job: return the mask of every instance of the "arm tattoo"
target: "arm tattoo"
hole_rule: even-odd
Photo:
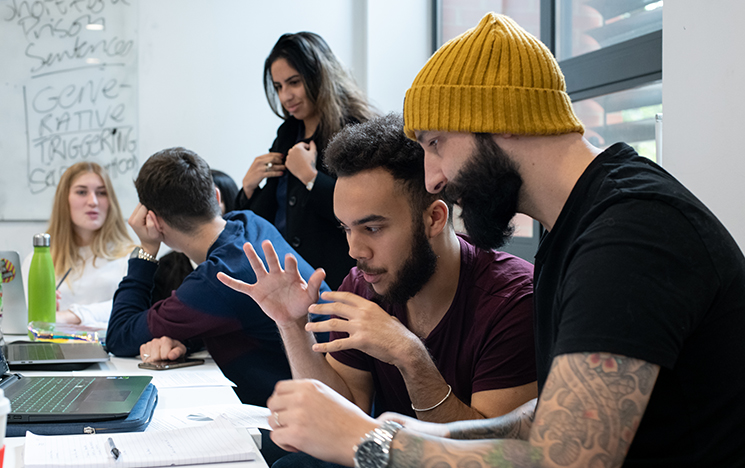
[[[542,394],[536,422],[530,439],[532,444],[543,448],[548,460],[562,466],[585,466],[614,467],[621,466],[643,414],[660,368],[640,360],[603,353],[578,353],[559,356],[555,359]]]
[[[530,431],[535,415],[535,407],[537,399],[533,399],[527,403],[517,408],[513,411],[500,417],[484,420],[458,421],[448,425],[450,432],[450,438],[457,439],[526,439]]]
[[[418,437],[408,437],[404,438],[399,435],[396,439],[401,440],[402,447],[398,448],[392,445],[391,456],[391,461],[388,465],[402,468],[412,468],[420,466],[424,454],[423,451],[424,442],[422,438]]]
[[[660,368],[640,360],[617,355],[598,353],[577,353],[555,357],[537,409],[527,411],[524,405],[508,415],[488,421],[470,422],[470,427],[464,422],[450,423],[451,439],[421,435],[405,430],[399,432],[393,442],[390,467],[399,468],[427,467],[434,468],[470,468],[493,467],[506,468],[569,467],[620,468],[647,405]],[[490,440],[451,440],[455,438],[511,437],[521,432],[519,427],[532,425],[528,441],[510,439]]]
[[[542,460],[541,451],[532,447],[524,441],[501,440],[479,441],[456,441],[426,437],[416,437],[406,433],[400,432],[394,441],[389,467],[402,468],[471,468],[494,467],[517,468],[535,468],[539,466]]]

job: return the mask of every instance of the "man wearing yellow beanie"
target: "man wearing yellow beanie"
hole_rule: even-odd
[[[325,386],[313,381],[280,382],[268,404],[273,411],[282,410],[282,426],[275,425],[274,441],[334,462],[363,467],[463,466],[528,467],[745,467],[745,338],[745,257],[725,228],[705,206],[668,173],[621,142],[601,151],[583,138],[583,128],[573,112],[561,72],[552,54],[537,40],[504,15],[488,14],[479,25],[444,45],[422,69],[404,98],[405,133],[424,147],[427,189],[460,203],[470,240],[482,247],[497,247],[510,235],[510,220],[517,211],[539,220],[546,230],[535,261],[535,301],[536,351],[540,397],[499,419],[432,425],[394,414],[380,417],[404,423],[404,428],[370,419]],[[466,442],[452,439],[492,439]]]

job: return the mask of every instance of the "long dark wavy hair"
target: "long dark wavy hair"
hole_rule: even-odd
[[[376,112],[370,106],[364,94],[333,53],[328,45],[322,37],[312,32],[299,32],[292,34],[285,34],[280,37],[265,62],[264,71],[264,88],[267,99],[274,113],[284,119],[291,117],[282,106],[275,90],[271,73],[271,66],[278,59],[283,58],[301,75],[307,96],[313,104],[320,117],[320,122],[317,130],[318,140],[324,148],[332,136],[351,120],[364,122],[375,116]]]

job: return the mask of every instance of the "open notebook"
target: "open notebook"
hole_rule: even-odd
[[[254,445],[250,442],[251,436],[248,431],[234,427],[225,417],[221,417],[205,425],[158,432],[151,432],[58,436],[37,436],[27,431],[24,452],[25,468],[48,468],[110,466],[120,468],[173,466],[254,460],[257,456],[253,449]],[[117,459],[113,458],[108,438],[120,453]]]

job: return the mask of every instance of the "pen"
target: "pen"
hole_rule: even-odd
[[[58,290],[61,285],[64,281],[71,271],[71,268],[69,268],[58,283],[56,287],[56,290]]]
[[[115,460],[117,460],[120,455],[120,452],[116,447],[114,443],[112,438],[109,437],[107,440],[107,445],[111,455],[112,455]]]

